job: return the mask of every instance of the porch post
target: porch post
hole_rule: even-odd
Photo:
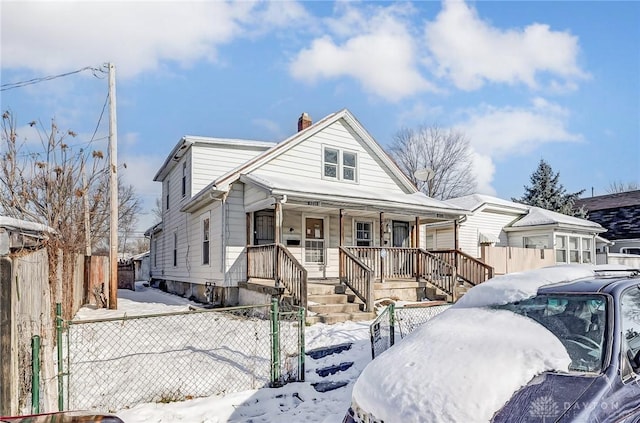
[[[420,219],[417,215],[415,219],[414,234],[415,238],[414,239],[414,248],[416,249],[415,254],[415,267],[416,281],[419,282],[420,278],[421,271],[420,260],[420,254],[419,250],[420,246],[420,225],[419,227]]]
[[[281,243],[281,235],[282,213],[282,206],[280,202],[276,201],[274,205],[275,209],[275,222],[274,241],[277,245]]]
[[[383,224],[384,217],[384,213],[380,211],[379,218],[379,243],[381,248],[384,248],[384,222]],[[384,282],[384,258],[381,252],[380,259],[380,270],[379,268],[380,276],[380,283]]]
[[[344,246],[344,209],[340,209],[339,212],[339,246],[342,247]],[[339,260],[339,278],[342,278],[344,274],[343,263],[341,252],[339,252],[340,259]]]

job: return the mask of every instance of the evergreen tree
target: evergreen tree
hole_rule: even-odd
[[[524,186],[525,192],[524,196],[518,199],[512,198],[513,201],[554,211],[572,216],[581,217],[585,217],[587,213],[582,209],[575,209],[575,201],[585,190],[573,193],[567,193],[565,188],[559,181],[559,173],[554,173],[550,165],[545,160],[540,160],[538,167],[534,173],[530,177],[531,186]]]

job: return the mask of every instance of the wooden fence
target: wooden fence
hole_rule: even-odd
[[[500,275],[510,273],[540,268],[556,264],[553,249],[532,249],[513,247],[501,247],[481,246],[481,257],[483,262],[493,267],[496,275]]]
[[[60,253],[50,256],[46,248],[33,251],[23,251],[0,257],[0,358],[0,415],[30,414],[34,408],[31,402],[31,365],[32,361],[31,340],[34,335],[39,335],[41,344],[40,357],[40,412],[57,411],[56,371],[53,358],[55,343],[55,302],[63,303],[64,316],[71,317],[85,304],[100,304],[99,297],[93,294],[102,286],[108,287],[108,257],[87,257],[75,255],[66,259]]]

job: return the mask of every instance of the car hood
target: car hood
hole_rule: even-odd
[[[570,409],[573,405],[598,378],[594,376],[570,374],[543,373],[532,379],[530,383],[518,391],[501,410],[497,412],[492,421],[494,423],[538,423],[543,420],[548,423],[555,422]]]
[[[379,356],[365,368],[353,388],[353,403],[365,413],[383,421],[411,423],[428,421],[434,423],[469,422],[489,422],[496,412],[504,406],[518,390],[539,374],[549,371],[567,371],[571,360],[559,339],[537,322],[505,310],[450,308],[410,334],[407,338]]]

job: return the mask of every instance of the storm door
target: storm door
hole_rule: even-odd
[[[260,245],[275,243],[275,214],[274,210],[267,209],[265,210],[261,210],[254,213],[254,245]]]

